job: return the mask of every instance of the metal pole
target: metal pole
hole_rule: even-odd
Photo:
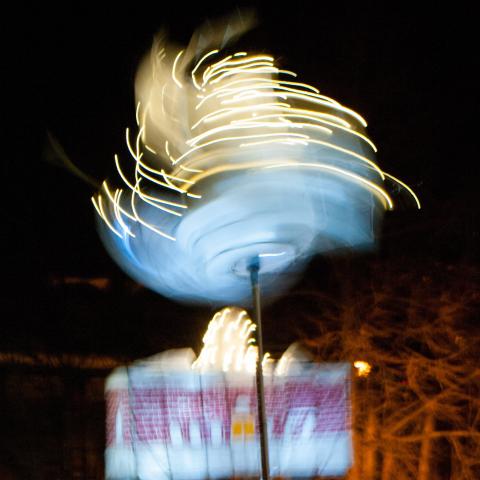
[[[249,268],[251,281],[253,302],[254,320],[257,326],[257,336],[258,355],[256,369],[257,402],[259,426],[260,440],[261,468],[261,478],[264,480],[270,480],[269,470],[268,441],[268,434],[265,407],[265,401],[263,375],[262,362],[264,356],[263,349],[263,343],[261,313],[260,290],[258,280],[258,276],[260,268],[260,262],[257,256],[252,262]]]

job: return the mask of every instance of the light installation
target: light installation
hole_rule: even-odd
[[[294,72],[277,66],[273,56],[233,50],[222,34],[221,40],[202,31],[184,48],[173,47],[160,38],[155,41],[150,53],[140,65],[136,80],[136,132],[126,129],[127,156],[114,155],[120,185],[115,187],[106,180],[92,200],[99,217],[102,239],[112,257],[136,280],[159,293],[182,301],[224,304],[249,302],[250,294],[249,264],[253,257],[259,261],[259,280],[266,295],[279,294],[284,286],[292,282],[312,255],[342,248],[369,248],[374,244],[376,226],[384,211],[394,208],[394,200],[388,192],[389,184],[394,183],[409,194],[419,208],[418,198],[407,185],[381,169],[375,162],[376,147],[365,133],[367,123],[361,115],[299,80]],[[233,34],[239,33],[236,24],[230,24],[227,29]],[[220,43],[228,45],[221,51]]]
[[[313,255],[345,248],[371,248],[374,243],[376,229],[384,211],[394,208],[394,202],[388,191],[388,183],[404,189],[420,209],[418,197],[406,184],[381,169],[375,162],[376,147],[365,133],[367,123],[361,115],[299,80],[294,72],[279,67],[272,56],[233,50],[228,41],[242,32],[243,27],[232,21],[225,30],[197,33],[186,48],[176,48],[159,37],[140,66],[136,81],[136,134],[126,128],[126,144],[131,158],[123,159],[115,154],[115,163],[122,186],[113,188],[106,180],[92,201],[100,219],[99,229],[107,250],[123,269],[136,280],[163,295],[186,302],[207,302],[211,304],[248,303],[253,299],[258,345],[256,369],[262,479],[269,479],[268,435],[262,365],[263,354],[260,307],[260,285],[267,296],[277,295],[292,282]]]
[[[106,381],[107,419],[106,478],[112,480],[132,478],[147,480],[258,477],[260,471],[259,420],[256,411],[255,367],[257,349],[253,337],[255,327],[244,310],[230,306],[217,313],[211,321],[204,338],[204,346],[197,359],[190,349],[169,351],[115,370]],[[291,346],[276,363],[266,356],[264,360],[266,405],[269,445],[269,470],[273,476],[294,477],[336,476],[345,474],[352,462],[349,383],[350,365],[341,363],[320,365],[306,361],[298,347]]]

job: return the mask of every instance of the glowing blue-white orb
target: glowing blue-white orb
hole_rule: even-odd
[[[101,191],[92,200],[99,215],[101,236],[112,257],[136,280],[163,295],[187,302],[236,303],[247,302],[250,295],[249,263],[255,258],[260,259],[260,280],[265,294],[276,295],[293,280],[312,255],[343,248],[372,248],[377,224],[384,210],[393,208],[393,202],[383,185],[386,179],[397,182],[416,198],[407,186],[381,170],[375,163],[375,146],[365,134],[366,122],[360,115],[298,80],[293,72],[279,68],[272,57],[239,51],[223,53],[216,44],[221,42],[213,34],[209,37],[204,33],[195,37],[187,48],[181,50],[158,39],[138,70],[136,84],[138,132],[127,132],[128,159],[115,156],[116,166],[123,185],[117,189],[104,182]],[[235,26],[230,26],[230,32],[238,33]]]

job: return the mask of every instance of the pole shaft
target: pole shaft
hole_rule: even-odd
[[[254,320],[257,326],[257,339],[258,355],[256,369],[257,402],[260,440],[261,468],[262,480],[270,480],[269,470],[268,441],[268,435],[265,405],[264,382],[262,363],[263,357],[263,337],[262,332],[261,309],[260,289],[258,279],[260,265],[257,257],[250,267],[250,272],[252,289]]]

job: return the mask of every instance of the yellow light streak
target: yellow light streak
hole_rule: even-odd
[[[206,123],[216,121],[220,119],[233,114],[237,114],[267,109],[268,110],[273,109],[277,109],[290,108],[289,104],[278,102],[273,102],[269,103],[263,103],[255,105],[251,105],[244,107],[236,107],[224,108],[217,110],[205,115],[192,126],[191,130],[195,129],[198,125],[204,122]]]
[[[283,117],[290,118],[302,118],[307,119],[337,128],[342,130],[349,134],[355,135],[360,138],[368,144],[376,154],[377,152],[377,148],[373,142],[366,136],[352,129],[338,124],[339,123],[332,122],[307,114],[298,114],[286,112],[281,114],[275,114],[259,116],[255,117],[255,120],[259,120],[269,118],[279,118]],[[237,120],[239,121],[234,121],[234,123],[241,123],[249,120]],[[291,109],[292,112],[296,109]],[[333,132],[330,130],[332,134]]]
[[[359,114],[352,110],[339,104],[339,103],[334,101],[330,101],[329,97],[313,94],[299,93],[287,91],[284,95],[275,92],[269,93],[271,94],[258,95],[259,97],[264,96],[275,96],[287,99],[288,98],[295,98],[314,103],[334,109],[342,112],[356,119],[363,127],[367,127],[367,122]],[[225,104],[233,103],[240,100],[234,98],[220,103]],[[197,108],[203,104],[203,99],[202,101]]]
[[[137,163],[136,171],[143,177],[160,186],[171,189],[180,193],[186,193],[186,190],[176,186],[169,180],[172,179],[183,182],[188,184],[193,183],[187,180],[166,174],[164,170],[157,170],[145,164],[141,159],[143,154],[139,152],[139,140],[141,135],[141,131],[137,137],[137,141],[136,152],[134,152],[130,143],[129,130],[127,127],[126,132],[126,141],[128,149],[134,159]],[[165,182],[160,181],[146,173],[144,169],[156,175],[162,176]],[[180,204],[176,204],[169,202],[171,204],[185,209],[185,206]],[[129,187],[133,189],[130,183],[128,183],[122,174],[122,177]],[[170,212],[167,208],[165,211]],[[176,212],[175,215],[179,215]],[[117,168],[118,170],[118,163]]]
[[[260,134],[240,136],[223,137],[223,138],[212,140],[203,144],[195,146],[183,154],[174,161],[174,165],[179,162],[196,151],[220,142],[227,142],[239,140],[245,140],[257,138],[262,138],[280,136],[283,138],[301,138],[310,143],[318,144],[331,149],[341,152],[358,159],[370,165],[380,176],[383,180],[385,177],[382,171],[373,161],[362,155],[356,153],[351,150],[341,147],[329,142],[313,139],[306,135],[291,133],[270,133],[268,134]]]
[[[222,92],[230,89],[231,86],[243,83],[254,85],[261,84],[269,85],[273,88],[277,85],[289,85],[302,87],[310,90],[317,94],[321,92],[316,88],[310,85],[304,83],[298,82],[294,82],[282,80],[265,78],[259,77],[251,77],[253,78],[241,79],[234,80],[223,85],[219,87],[214,88],[212,92]]]
[[[108,219],[103,209],[102,197],[100,194],[98,197],[98,206],[101,212],[101,216],[110,230],[120,238],[124,238],[123,237],[113,226]]]
[[[95,209],[100,217],[104,220],[102,213],[100,210],[96,200],[94,196],[91,197],[92,204],[93,204]]]
[[[203,171],[204,170],[198,169],[196,169],[187,167],[180,165],[179,164],[179,168],[182,170],[186,171],[190,173],[199,173]]]
[[[421,209],[421,205],[420,201],[418,197],[410,187],[399,179],[388,173],[384,172],[386,177],[391,179],[395,182],[399,184],[407,190],[414,199],[416,203],[418,209]]]
[[[118,189],[115,192],[113,206],[114,206],[114,210],[115,216],[122,228],[127,234],[133,238],[135,238],[135,236],[128,227],[123,220],[121,213],[120,207],[119,207],[122,190]]]
[[[134,237],[126,219],[137,222],[167,238],[175,239],[140,217],[136,207],[136,201],[142,201],[165,213],[182,216],[176,209],[188,209],[186,204],[164,200],[151,194],[158,186],[198,200],[201,196],[189,191],[198,181],[223,172],[263,168],[315,168],[339,175],[369,190],[384,203],[385,208],[393,209],[393,202],[388,193],[375,181],[346,169],[328,163],[287,161],[276,159],[249,161],[249,156],[269,145],[288,145],[274,150],[286,152],[284,158],[298,159],[315,151],[321,155],[322,147],[339,153],[325,157],[335,163],[338,155],[344,163],[350,158],[356,165],[359,161],[377,174],[382,181],[388,179],[404,188],[413,198],[418,208],[422,208],[419,199],[410,187],[395,177],[382,171],[374,161],[372,154],[362,155],[361,147],[366,143],[373,153],[378,149],[363,131],[368,124],[361,115],[320,92],[317,88],[301,82],[287,80],[283,76],[296,76],[295,72],[278,68],[273,57],[265,54],[251,55],[241,51],[212,63],[213,57],[219,54],[218,48],[210,50],[188,71],[188,62],[181,60],[185,50],[174,53],[163,48],[154,52],[152,76],[156,90],[145,95],[148,100],[136,103],[135,118],[138,128],[135,145],[131,141],[129,127],[125,132],[126,146],[135,163],[135,181],[129,181],[120,166],[119,158],[115,154],[115,162],[120,178],[130,190],[131,213],[121,207],[122,189],[110,190],[106,181],[103,185],[111,212],[106,212],[100,193],[92,202],[99,216],[116,235],[122,236],[114,226],[119,225],[125,234]],[[219,164],[220,158],[228,156],[238,148],[237,163]],[[159,65],[168,54],[171,62],[171,72]],[[236,354],[232,354],[225,361],[228,367],[238,364]],[[185,122],[177,114],[183,110],[183,101],[188,111]],[[154,147],[147,144],[146,127]],[[162,169],[163,163],[169,160],[172,164]],[[184,88],[185,84],[194,87],[195,91]],[[152,141],[157,128],[159,137]],[[224,314],[219,321],[226,321]]]
[[[157,152],[146,144],[144,144],[145,148],[152,153],[156,155],[157,155]]]
[[[139,103],[138,101],[136,110],[135,114],[137,126],[140,127],[139,115],[140,105],[140,101]]]
[[[262,89],[273,89],[297,94],[302,96],[307,102],[310,98],[314,98],[326,101],[334,105],[340,105],[339,103],[329,97],[315,93],[307,92],[297,89],[281,85],[281,83],[273,81],[271,82],[265,82],[262,84],[250,84],[246,86],[228,89],[224,89],[220,92],[215,91],[206,98],[215,95],[220,98],[224,96],[242,92],[243,91],[252,91]],[[294,81],[289,83],[295,83]]]
[[[145,197],[152,201],[162,203],[167,205],[174,206],[180,208],[188,208],[187,206],[174,202],[168,201],[149,195],[145,194],[144,192],[140,192],[138,185],[134,186],[126,177],[123,172],[120,166],[119,161],[118,155],[114,155],[117,170],[124,183],[129,187],[131,191],[137,193],[137,194],[141,193],[142,197]]]
[[[351,124],[338,116],[323,112],[320,112],[308,109],[303,109],[291,107],[287,112],[282,115],[296,114],[294,113],[302,114],[306,114],[314,117],[318,117],[320,119],[329,119],[334,123],[342,126],[346,128],[351,129]]]
[[[195,87],[199,90],[201,90],[201,86],[197,83],[196,78],[195,76],[196,72],[203,62],[209,57],[219,52],[219,50],[218,49],[214,49],[204,55],[197,63],[193,69],[191,73],[192,80],[194,84]]]
[[[310,168],[315,168],[327,170],[338,173],[347,177],[355,180],[366,185],[375,193],[386,201],[388,205],[390,210],[393,209],[393,202],[389,195],[380,187],[371,181],[360,176],[340,168],[331,165],[308,163],[299,162],[297,163],[289,164],[287,163],[275,165],[270,165],[263,168],[307,167]]]
[[[165,93],[167,85],[168,84],[164,84],[162,87],[161,92],[161,107],[163,115],[166,115],[165,104],[164,99],[165,101]]]
[[[329,142],[313,139],[309,139],[309,143],[312,143],[321,145],[346,154],[358,159],[366,163],[371,166],[373,170],[377,172],[384,181],[385,178],[384,172],[372,161],[366,157],[362,155],[356,153],[351,150],[338,146]]]
[[[266,66],[268,65],[263,66],[259,65],[260,66],[248,68],[226,69],[218,77],[213,80],[211,80],[210,84],[217,84],[225,78],[234,75],[240,75],[254,73],[269,74],[278,73],[281,71],[277,68],[272,66]]]
[[[137,221],[148,229],[154,232],[163,237],[173,241],[176,241],[176,239],[162,231],[145,221],[139,216],[135,206],[135,196],[137,189],[136,189],[132,191],[131,200],[131,207],[135,217]]]
[[[273,57],[269,56],[262,55],[258,55],[244,58],[239,60],[235,60],[227,61],[223,63],[211,68],[204,77],[204,84],[208,84],[212,78],[220,74],[220,72],[235,71],[235,70],[244,69],[248,70],[249,68],[259,66],[273,66]]]
[[[129,213],[120,206],[120,199],[116,200],[114,194],[113,196],[110,190],[109,191],[108,185],[106,181],[104,181],[102,185],[110,201],[113,205],[116,205],[119,211],[132,220],[135,220],[135,217]],[[120,189],[121,190],[116,190],[121,194],[122,190]]]
[[[276,143],[281,144],[292,146],[299,145],[304,145],[304,146],[308,145],[308,140],[301,140],[286,138],[280,138],[278,139],[266,140],[262,141],[243,143],[238,146],[241,148],[252,147]]]
[[[297,74],[295,72],[287,70],[281,69],[280,70],[279,68],[278,73],[283,74],[281,73],[295,77],[297,77]]]
[[[175,186],[173,183],[169,182],[166,176],[163,176],[165,182],[163,182],[148,174],[143,170],[142,169],[143,165],[138,167],[138,171],[141,176],[154,183],[160,186],[171,189],[180,193],[187,193],[185,192],[187,191],[182,188]],[[161,172],[160,175],[162,175]]]
[[[194,147],[189,150],[177,158],[174,162],[175,165],[194,152],[212,145],[222,142],[227,142],[248,139],[269,137],[280,136],[309,139],[310,138],[306,135],[291,133],[271,133],[267,134],[262,134],[239,136],[225,137],[218,139],[212,140],[203,144]]]
[[[189,146],[197,144],[201,140],[213,135],[231,130],[245,130],[261,128],[285,128],[285,123],[277,122],[262,122],[255,121],[243,124],[237,123],[214,128],[207,131],[189,140],[187,143]],[[311,124],[295,124],[294,127],[297,128],[302,128],[307,125],[312,128],[316,128],[324,131],[326,133],[331,135],[332,131],[324,127],[318,126]],[[284,135],[289,135],[288,133]]]
[[[169,144],[168,140],[166,140],[164,145],[165,149],[165,151],[168,157],[172,163],[173,165],[174,160],[173,156],[170,154],[169,145]]]
[[[255,62],[262,61],[266,62],[270,65],[274,60],[272,56],[266,55],[255,55],[238,60],[230,60],[235,56],[246,56],[246,52],[240,52],[240,55],[230,55],[219,61],[209,66],[204,72],[203,77],[203,82],[205,86],[208,82],[214,75],[218,74],[218,70],[225,70],[232,69],[232,67],[244,66]]]
[[[156,154],[156,152],[150,148],[148,147],[146,137],[146,131],[144,127],[146,124],[146,119],[150,109],[150,102],[147,102],[147,106],[143,109],[142,120],[141,124],[143,129],[142,141],[143,141],[145,147],[153,153]]]
[[[183,86],[181,82],[176,78],[176,67],[178,62],[180,58],[184,52],[184,50],[181,50],[177,55],[173,63],[172,70],[172,78],[176,84],[179,88],[183,88]]]
[[[248,91],[248,95],[240,96],[236,96],[230,99],[221,101],[220,104],[223,105],[229,105],[259,98],[280,98],[283,100],[287,100],[287,95],[283,95],[275,92],[267,93],[261,93],[252,91]]]
[[[183,215],[182,214],[178,212],[163,206],[155,202],[150,200],[145,196],[141,190],[140,186],[141,178],[137,178],[137,188],[135,192],[144,202],[149,204],[158,209],[171,214],[181,217]],[[143,176],[141,171],[140,174]]]
[[[143,156],[143,152],[141,152],[140,144],[143,131],[143,127],[141,128],[140,128],[136,138],[136,156],[137,158],[141,158]]]
[[[192,180],[196,183],[210,176],[231,171],[237,171],[258,168],[268,169],[269,168],[295,168],[299,167],[324,169],[335,173],[343,175],[364,185],[372,191],[376,195],[387,203],[389,209],[393,209],[393,202],[389,195],[379,186],[367,179],[343,169],[331,165],[314,163],[300,162],[288,162],[276,163],[272,162],[269,166],[263,161],[240,164],[227,164],[216,166],[204,171],[200,174],[193,176]]]
[[[203,74],[203,80],[205,80],[206,76],[211,69],[223,64],[229,60],[234,56],[232,55],[228,55],[222,59],[208,66],[205,70]]]

